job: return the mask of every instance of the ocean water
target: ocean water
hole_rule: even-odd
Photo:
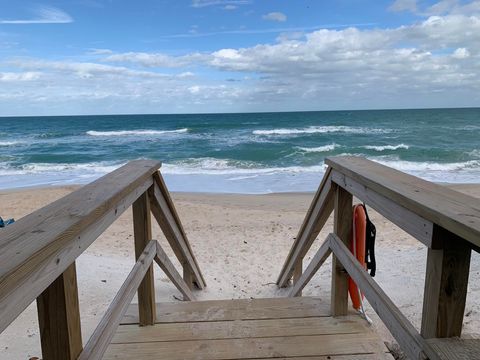
[[[134,159],[147,158],[160,160],[167,185],[175,191],[231,192],[236,193],[262,193],[292,191],[314,191],[319,184],[325,170],[324,157],[347,154],[362,156],[411,174],[436,182],[480,182],[480,108],[466,109],[445,109],[311,112],[222,114],[29,117],[0,118],[0,189],[34,186],[87,183]]]

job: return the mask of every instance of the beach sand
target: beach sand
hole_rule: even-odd
[[[199,300],[214,299],[251,298],[286,296],[290,289],[278,289],[275,282],[312,199],[314,193],[299,193],[256,195],[234,195],[175,193],[173,199],[207,283],[207,289],[195,292]],[[85,343],[123,282],[134,263],[131,210],[127,210],[77,261],[77,267],[83,339]],[[377,228],[377,273],[376,280],[418,330],[420,324],[425,273],[426,247],[370,209],[370,215]],[[36,307],[34,302],[0,336],[0,359],[27,359],[33,356],[41,357]],[[0,192],[0,215],[5,218],[13,217],[17,219],[73,191],[75,186]],[[464,337],[480,337],[480,256],[473,251],[469,287],[464,323]],[[329,259],[304,290],[303,294],[318,296],[326,303],[330,303],[330,287],[331,263]],[[181,296],[159,268],[155,267],[157,301],[177,301]],[[367,312],[373,321],[373,325],[385,341],[391,341],[391,336],[367,303]],[[305,267],[333,226],[331,217],[304,261]],[[450,185],[455,189],[480,198],[480,185]],[[153,236],[159,240],[172,260],[174,256],[158,226],[154,225]],[[179,270],[178,262],[173,261]]]

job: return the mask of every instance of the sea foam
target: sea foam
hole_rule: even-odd
[[[408,150],[410,147],[411,146],[401,143],[403,144],[393,145],[386,145],[380,146],[370,145],[362,146],[362,148],[378,151],[379,152],[387,150],[393,150],[404,149]]]
[[[16,145],[23,143],[19,141],[0,141],[0,146],[4,147]]]
[[[186,128],[175,130],[129,130],[107,131],[97,131],[91,130],[86,132],[87,135],[94,136],[131,136],[154,135],[170,134],[177,133],[187,133],[189,130]]]
[[[384,129],[361,127],[339,126],[311,126],[304,128],[294,128],[292,129],[284,128],[265,130],[254,130],[252,133],[255,135],[281,135],[285,136],[292,135],[308,134],[325,133],[351,133],[355,134],[374,133],[388,133],[392,131],[391,129]]]
[[[324,145],[322,146],[309,148],[307,147],[297,147],[297,149],[307,153],[320,153],[333,151],[335,149],[340,147],[340,145],[334,143],[332,144]]]

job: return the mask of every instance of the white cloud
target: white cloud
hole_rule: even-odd
[[[108,55],[113,54],[113,51],[109,49],[105,49],[91,48],[92,49],[88,49],[88,54],[91,55]]]
[[[208,32],[198,32],[196,28],[186,33],[182,33],[160,36],[159,38],[169,39],[180,38],[205,37],[221,35],[241,35],[258,34],[281,33],[296,33],[316,30],[320,29],[356,27],[360,28],[363,27],[368,27],[376,25],[376,23],[345,23],[343,24],[326,24],[314,26],[302,27],[294,27],[254,29],[247,29],[227,30]]]
[[[390,11],[400,12],[403,11],[409,11],[415,13],[417,10],[417,1],[415,0],[395,0],[394,2],[389,8]]]
[[[465,48],[457,48],[451,56],[457,59],[465,59],[469,57],[470,56],[470,52]]]
[[[129,52],[127,53],[123,53],[113,54],[106,57],[101,60],[108,62],[130,63],[139,64],[146,67],[161,67],[172,68],[185,66],[202,57],[202,55],[195,53],[190,54],[185,56],[175,57],[159,53],[146,53]]]
[[[391,11],[395,11],[399,12],[404,11],[408,11],[421,16],[449,15],[453,14],[462,15],[469,15],[480,14],[480,0],[474,0],[466,3],[458,0],[440,0],[427,7],[421,7],[421,1],[420,3],[416,0],[395,0],[388,9]]]
[[[36,72],[0,72],[0,82],[21,82],[38,80],[40,78],[41,74],[42,73]]]
[[[210,52],[200,53],[193,52],[175,56],[159,53],[106,53],[99,61],[117,62],[120,66],[95,62],[73,62],[26,59],[13,59],[0,66],[4,78],[0,87],[0,108],[4,113],[7,106],[25,109],[20,104],[42,104],[43,108],[53,109],[58,103],[74,112],[76,104],[83,104],[79,111],[93,108],[109,110],[110,104],[115,111],[136,112],[140,111],[154,112],[243,111],[342,108],[473,106],[480,105],[480,16],[452,13],[447,15],[431,16],[413,24],[390,28],[365,29],[354,27],[343,29],[321,29],[302,33],[297,36],[280,36],[276,42],[241,48],[220,48]],[[23,74],[41,74],[41,81],[21,81]],[[168,74],[157,72],[163,68],[169,68]],[[137,70],[140,65],[148,71]],[[5,81],[16,77],[18,81]]]
[[[33,10],[36,16],[32,19],[16,19],[12,20],[4,19],[0,19],[0,24],[57,24],[70,23],[74,21],[72,17],[68,14],[62,10],[54,7],[48,6],[42,6],[44,7],[39,7]]]
[[[169,77],[169,75],[153,72],[135,70],[124,67],[106,65],[88,62],[70,62],[21,59],[9,61],[9,64],[22,69],[36,70],[43,71],[48,70],[60,73],[73,74],[79,77],[86,78],[90,78],[98,76],[109,76],[107,75],[130,77],[159,78],[164,78]]]
[[[214,6],[222,5],[227,6],[231,5],[232,6],[236,6],[250,4],[252,0],[192,0],[192,7],[201,8],[203,7]]]
[[[236,5],[229,4],[227,5],[226,5],[222,8],[225,10],[235,10],[239,7]]]
[[[261,17],[265,20],[281,22],[285,22],[287,20],[287,16],[283,13],[279,12],[271,12]]]
[[[189,93],[195,94],[199,93],[201,88],[199,87],[201,86],[195,85],[190,87],[187,89],[191,92]]]

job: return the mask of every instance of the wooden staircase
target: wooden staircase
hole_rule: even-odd
[[[379,316],[409,358],[421,360],[480,359],[480,340],[460,340],[467,293],[471,251],[480,251],[480,209],[479,200],[363,159],[348,156],[326,159],[329,166],[276,282],[280,287],[289,286],[293,277],[293,285],[287,298],[241,300],[195,301],[195,289],[202,290],[206,284],[160,172],[160,163],[148,160],[134,161],[86,186],[30,214],[0,232],[0,333],[33,302],[37,303],[43,360],[130,359],[292,359],[301,360],[380,359],[391,358],[385,346],[360,317],[349,312],[348,295],[348,276],[355,281],[373,309]],[[366,203],[428,248],[421,330],[417,330],[348,250],[352,232],[352,210],[353,196]],[[136,263],[92,335],[85,344],[82,339],[75,261],[118,216],[132,207]],[[301,296],[302,290],[330,255],[332,258],[332,288],[330,301]],[[183,295],[185,302],[156,304],[153,271],[155,262]],[[303,265],[304,257],[332,212],[334,216],[334,228],[305,269]],[[182,274],[177,270],[151,232],[152,215],[158,223],[182,268]],[[136,293],[139,304],[130,304]]]
[[[150,359],[159,358],[172,360],[207,359],[215,360],[238,359],[343,359],[393,359],[386,347],[368,325],[365,320],[354,314],[336,318],[330,317],[330,306],[319,298],[311,297],[288,298],[221,300],[168,303],[157,304],[157,318],[154,326],[138,327],[138,307],[135,303],[128,310],[104,355],[104,359]]]

